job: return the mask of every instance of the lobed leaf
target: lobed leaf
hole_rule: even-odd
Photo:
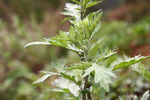
[[[145,56],[147,57],[142,56],[138,55],[140,56],[135,56],[134,58],[130,58],[126,60],[120,62],[114,66],[113,70],[118,70],[116,69],[124,68],[139,62],[144,60],[150,58],[150,56]]]
[[[97,64],[93,63],[93,64],[90,68],[86,69],[84,74],[83,77],[85,77],[90,74],[90,73],[95,72],[94,75],[94,79],[95,83],[99,83],[101,85],[99,86],[103,88],[107,91],[109,91],[109,84],[112,83],[112,79],[110,78],[116,78],[115,74],[111,72],[113,71],[112,70],[104,67],[105,66],[100,66]]]

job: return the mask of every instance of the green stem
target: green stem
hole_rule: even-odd
[[[90,76],[86,76],[84,79],[84,85],[82,91],[83,91],[90,90],[90,86],[92,85],[88,84],[88,77]],[[91,100],[92,100],[91,95],[92,94],[88,91],[88,93],[84,92],[81,94],[83,95],[82,100],[88,100],[86,99]],[[83,0],[80,0],[81,4],[82,2],[81,11],[81,20],[85,19],[84,18],[84,16],[85,10],[84,12],[85,9],[83,4]],[[81,55],[81,61],[87,61],[87,51],[86,50],[82,50],[85,52],[82,54]]]

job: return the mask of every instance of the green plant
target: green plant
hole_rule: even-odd
[[[135,66],[131,66],[139,62],[148,58],[150,58],[150,56],[135,56],[134,58],[130,58],[125,56],[121,58],[117,57],[115,60],[111,61],[109,60],[117,53],[112,50],[109,49],[105,44],[103,39],[100,39],[96,42],[92,42],[94,39],[95,34],[97,33],[99,29],[101,24],[99,20],[100,20],[101,16],[101,11],[94,12],[87,15],[86,12],[87,8],[88,8],[95,5],[99,3],[99,1],[87,0],[80,0],[80,2],[77,0],[71,0],[77,4],[67,3],[66,2],[66,6],[65,10],[67,10],[61,14],[72,16],[67,18],[64,21],[69,20],[71,24],[70,28],[68,32],[60,31],[59,30],[59,35],[56,36],[49,39],[44,39],[40,41],[33,42],[26,45],[24,46],[27,47],[33,45],[37,45],[41,44],[48,45],[52,45],[62,47],[71,50],[77,54],[80,57],[81,61],[77,64],[67,65],[66,66],[64,62],[61,62],[55,65],[56,72],[52,72],[42,71],[45,75],[33,83],[39,83],[44,81],[48,78],[52,76],[58,76],[58,80],[57,78],[52,84],[59,88],[49,90],[55,92],[65,92],[70,93],[71,98],[67,98],[67,99],[76,100],[93,100],[97,98],[101,98],[101,100],[105,99],[104,98],[105,92],[109,92],[109,86],[113,81],[113,79],[117,77],[116,76],[113,72],[113,71],[130,66],[145,77],[149,82],[150,80],[150,73],[141,66],[138,64]]]

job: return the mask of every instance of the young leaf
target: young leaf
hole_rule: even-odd
[[[124,68],[139,62],[144,60],[150,58],[150,56],[145,56],[147,57],[142,56],[138,55],[140,56],[136,56],[133,58],[128,59],[120,62],[114,66],[113,70],[118,70],[116,69]]]
[[[56,75],[61,75],[58,73],[48,72],[48,73],[44,75],[44,76],[37,80],[38,81],[33,82],[33,84],[44,82],[45,80],[51,76]]]
[[[74,17],[79,20],[80,18],[80,12],[81,6],[76,4],[68,3],[67,2],[64,9],[67,11],[61,13],[61,14],[70,16]]]

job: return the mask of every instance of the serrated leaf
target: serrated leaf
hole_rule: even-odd
[[[76,83],[76,84],[80,84],[82,82],[79,82],[83,79],[81,79],[83,71],[79,70],[75,69],[77,70],[71,70],[67,71],[69,70],[64,70],[61,72],[60,72],[62,77],[72,81]]]
[[[99,83],[101,87],[105,89],[107,91],[109,91],[109,84],[112,83],[112,79],[110,78],[116,78],[115,74],[113,73],[112,73],[111,69],[105,68],[104,66],[100,66],[97,64],[93,63],[93,65],[89,68],[87,70],[86,69],[84,74],[83,77],[85,77],[91,73],[94,72],[94,79],[95,83]]]
[[[55,75],[59,75],[61,74],[57,73],[50,72],[46,74],[36,81],[32,83],[35,84],[43,82],[48,78],[51,76]]]
[[[120,62],[114,66],[113,70],[118,70],[116,69],[124,68],[139,62],[144,60],[150,58],[150,56],[145,56],[147,57],[142,56],[138,55],[140,56],[135,56],[134,58],[130,58],[126,60]]]
[[[73,72],[63,71],[65,72],[61,72],[61,76],[72,81],[77,82],[79,80],[77,79],[76,78]]]
[[[58,79],[57,79],[53,82],[53,86],[54,85],[62,89],[68,89],[70,92],[71,93],[76,97],[79,95],[79,90],[80,90],[79,86],[74,83],[74,82],[64,78],[60,78]]]

